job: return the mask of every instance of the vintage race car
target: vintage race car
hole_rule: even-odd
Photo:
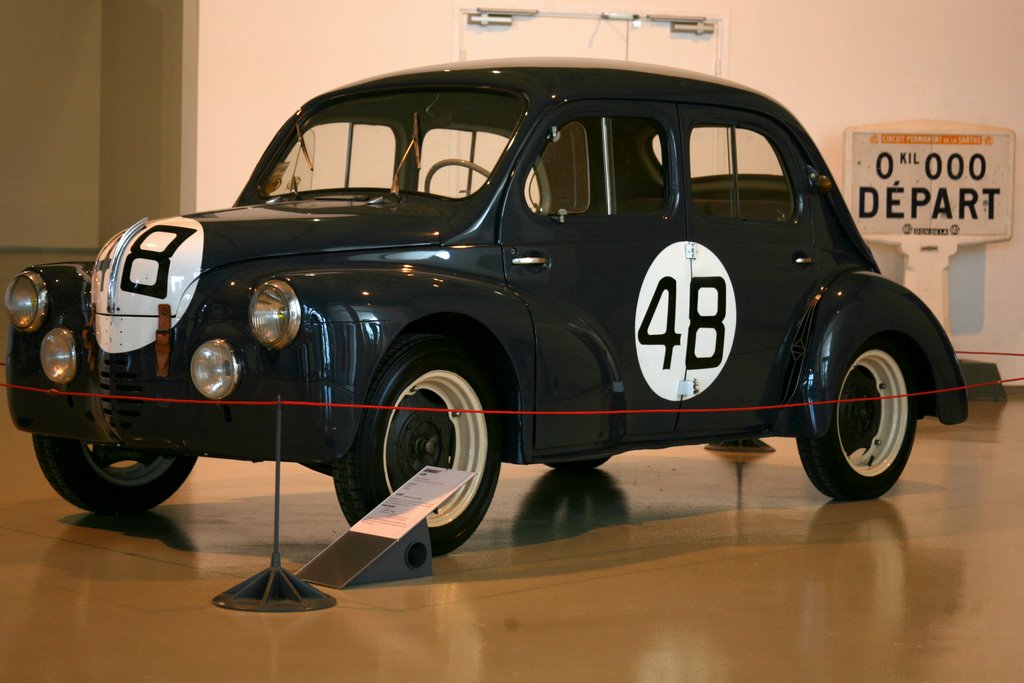
[[[183,483],[199,455],[259,461],[274,458],[274,408],[245,402],[285,401],[282,456],[333,476],[342,511],[353,523],[426,464],[461,469],[477,474],[429,518],[434,553],[446,553],[463,543],[480,523],[492,498],[501,462],[588,469],[625,450],[761,436],[795,436],[806,472],[821,493],[841,500],[877,497],[894,485],[908,460],[918,419],[929,414],[950,425],[967,417],[962,375],[948,339],[926,306],[908,290],[880,276],[817,149],[792,115],[775,101],[737,85],[684,72],[609,62],[462,63],[390,75],[327,93],[302,106],[274,137],[232,209],[137,223],[109,240],[94,263],[60,263],[27,268],[5,290],[11,324],[7,383],[60,393],[8,389],[10,412],[18,428],[32,433],[41,468],[56,491],[76,506],[99,512],[141,510],[160,504]]]

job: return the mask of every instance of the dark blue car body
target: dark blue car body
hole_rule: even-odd
[[[93,263],[33,266],[46,283],[49,311],[38,331],[11,331],[7,382],[23,387],[56,388],[40,369],[39,348],[45,334],[59,324],[80,338],[78,375],[61,388],[66,397],[9,389],[10,413],[19,428],[38,435],[144,451],[260,460],[274,457],[271,409],[234,402],[276,400],[310,403],[286,406],[282,456],[328,472],[354,448],[367,411],[347,405],[373,403],[383,361],[402,338],[449,339],[472,355],[488,387],[486,408],[499,409],[489,447],[501,461],[517,463],[592,463],[625,450],[764,436],[798,437],[806,446],[809,475],[829,495],[858,498],[810,453],[843,419],[864,420],[873,431],[884,414],[843,415],[835,406],[852,363],[874,339],[897,361],[910,392],[950,389],[964,384],[951,344],[926,306],[907,289],[881,277],[818,151],[800,124],[780,104],[749,89],[692,74],[613,63],[471,64],[413,71],[356,84],[311,100],[280,128],[233,208],[189,216],[205,234],[199,273],[186,310],[175,311],[166,376],[159,374],[156,343],[122,353],[105,351],[90,340],[96,312],[91,309]],[[269,196],[267,179],[311,117],[346,98],[420,90],[496,92],[522,103],[507,146],[479,188],[458,199],[414,191],[359,193],[300,191]],[[540,158],[563,131],[603,148],[603,170],[592,164],[576,183],[601,210],[549,212],[528,199]],[[259,343],[249,328],[250,297],[260,284],[272,279],[288,282],[301,303],[301,324],[294,341],[281,349]],[[209,402],[190,381],[189,364],[199,344],[215,337],[235,348],[242,376],[224,404],[135,401],[132,396]],[[695,260],[710,252],[721,276],[689,274],[689,291],[649,269],[672,244]],[[930,414],[951,425],[967,417],[963,390],[914,397],[909,422]],[[745,144],[774,150],[779,171],[744,173],[737,152]],[[713,178],[696,178],[696,129],[725,166]],[[650,378],[685,360],[715,373],[670,381],[657,391]],[[616,146],[613,131],[653,130],[656,151]],[[759,181],[787,184],[785,202],[752,194]],[[418,172],[399,163],[408,139],[396,128],[395,176]],[[652,190],[633,190],[629,174],[653,178]],[[678,297],[690,297],[689,320],[677,319]],[[617,161],[635,155],[640,170],[622,161],[609,179],[612,153]],[[649,200],[627,207],[630,191]],[[561,181],[548,177],[545,192]]]

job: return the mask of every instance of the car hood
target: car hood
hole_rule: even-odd
[[[131,351],[152,343],[158,329],[174,328],[189,306],[202,273],[241,261],[301,254],[436,245],[456,229],[449,216],[426,202],[392,198],[386,203],[311,200],[247,207],[154,220],[142,220],[110,239],[99,252],[91,277],[91,300],[98,343],[103,350],[113,353]]]
[[[364,202],[307,200],[271,205],[248,206],[189,216],[200,225],[203,235],[201,270],[205,271],[235,262],[258,258],[292,255],[306,253],[375,249],[438,244],[446,233],[449,222],[444,214],[436,208],[413,202],[385,204],[372,204]]]

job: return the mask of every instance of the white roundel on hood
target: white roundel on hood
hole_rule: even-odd
[[[176,324],[190,303],[202,265],[204,236],[201,224],[193,219],[177,217],[149,221],[144,219],[110,239],[99,252],[92,276],[92,298],[97,342],[104,351],[114,353],[133,351],[154,342],[158,325],[159,305],[168,304],[170,308],[170,328]]]

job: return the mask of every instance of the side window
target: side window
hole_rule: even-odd
[[[702,126],[693,128],[690,137],[690,160],[691,196],[694,207],[699,215],[710,217],[733,217],[737,216],[735,180],[732,164],[733,157],[732,146],[732,128],[722,127]]]
[[[591,205],[590,179],[590,164],[587,132],[583,124],[577,121],[552,131],[548,142],[528,178],[526,186],[527,201],[534,213],[556,215],[562,212],[569,214],[585,213]]]
[[[765,136],[752,130],[729,126],[698,126],[693,129],[690,136],[690,195],[694,208],[699,215],[717,218],[736,218],[759,222],[788,222],[793,218],[795,202],[792,187],[776,149]]]
[[[549,132],[549,140],[527,178],[525,196],[528,205],[535,214],[562,216],[577,214],[608,215],[657,213],[664,203],[663,137],[654,121],[638,118],[586,117],[571,122]]]

